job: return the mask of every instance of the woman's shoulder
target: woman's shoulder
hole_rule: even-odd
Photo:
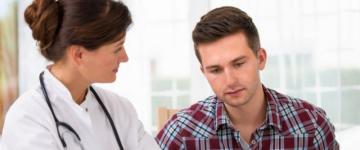
[[[42,105],[41,101],[44,101],[44,98],[42,94],[41,95],[41,90],[38,88],[34,88],[25,92],[18,97],[13,103],[9,109],[9,113],[13,111],[20,112],[28,113],[32,111],[38,111],[38,108]]]
[[[115,92],[110,90],[99,87],[93,86],[94,89],[101,99],[101,100],[104,104],[107,110],[108,110],[115,122],[119,122],[119,124],[124,125],[129,125],[136,122],[136,124],[138,123],[138,119],[136,110],[130,101],[124,97],[121,96]],[[126,128],[129,126],[123,126]]]
[[[38,123],[43,122],[46,120],[50,121],[51,119],[45,116],[49,113],[44,113],[49,109],[45,109],[46,105],[46,104],[40,89],[39,88],[35,88],[25,92],[18,97],[10,107],[7,113],[6,114],[5,123],[8,124],[18,124],[23,122],[27,122],[31,120]]]
[[[124,110],[134,109],[133,108],[133,106],[130,101],[126,98],[113,91],[97,86],[92,86],[96,92],[100,97],[104,104],[108,107],[117,107],[113,109],[115,109],[120,107],[121,108]]]

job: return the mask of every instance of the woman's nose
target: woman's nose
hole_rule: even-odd
[[[120,58],[120,62],[128,62],[129,59],[127,54],[124,48],[122,55],[121,53]]]

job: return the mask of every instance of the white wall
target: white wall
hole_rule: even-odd
[[[191,50],[191,74],[190,79],[191,77],[190,95],[191,101],[192,103],[196,103],[197,101],[202,100],[206,98],[210,95],[213,95],[213,91],[211,89],[205,77],[202,73],[200,69],[200,64],[197,59],[195,55],[193,44],[190,45],[192,46],[188,48]],[[190,29],[188,33],[190,37],[192,32],[196,24],[200,19],[202,15],[206,14],[210,9],[210,3],[209,1],[205,1],[191,0],[190,3],[189,15],[190,21]]]
[[[33,2],[30,0],[22,0],[18,2],[18,35],[19,53],[18,51],[19,57],[18,56],[19,62],[19,94],[21,94],[28,89],[32,87],[36,84],[38,83],[38,77],[39,73],[43,70],[46,65],[46,61],[41,55],[39,51],[36,46],[36,44],[32,37],[30,28],[27,25],[24,19],[24,11],[27,6]]]

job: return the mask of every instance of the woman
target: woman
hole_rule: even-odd
[[[119,64],[129,61],[124,46],[125,37],[127,28],[132,22],[129,10],[123,3],[107,0],[35,0],[25,11],[25,19],[32,30],[32,35],[38,43],[42,55],[53,63],[46,68],[39,76],[39,85],[19,97],[11,107],[7,114],[3,131],[2,150],[19,150],[23,149],[46,150],[78,149],[93,150],[145,149],[158,149],[158,146],[152,137],[145,132],[141,123],[138,119],[134,108],[127,100],[111,92],[92,85],[94,83],[107,83],[115,81]]]

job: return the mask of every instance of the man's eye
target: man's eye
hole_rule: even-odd
[[[245,63],[243,62],[241,63],[235,63],[234,65],[235,67],[239,67],[243,65]]]
[[[210,72],[216,74],[221,72],[221,70],[217,68],[218,69],[211,69]]]

